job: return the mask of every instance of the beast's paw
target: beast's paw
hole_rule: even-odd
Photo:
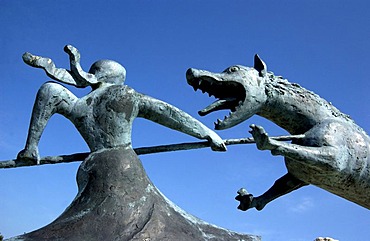
[[[249,131],[252,135],[256,143],[258,149],[261,150],[272,150],[276,148],[272,143],[271,140],[266,132],[262,126],[257,126],[253,124],[251,125],[250,126],[251,130]]]
[[[253,208],[252,203],[253,199],[253,195],[248,193],[246,189],[242,188],[237,192],[238,194],[239,195],[234,198],[241,203],[239,205],[237,208],[240,210],[245,211],[251,208]]]

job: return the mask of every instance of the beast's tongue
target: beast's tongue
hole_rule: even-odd
[[[236,100],[236,98],[230,98],[226,99],[221,99],[214,102],[210,105],[203,109],[198,112],[198,113],[200,116],[204,116],[212,112],[219,110],[226,109],[231,109],[229,108],[233,107],[232,102]]]

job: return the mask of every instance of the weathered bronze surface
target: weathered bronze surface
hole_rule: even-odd
[[[30,126],[25,148],[18,155],[17,161],[20,166],[25,162],[38,163],[40,159],[38,148],[38,142],[47,123],[52,115],[58,113],[69,119],[75,126],[90,148],[91,153],[80,166],[77,174],[78,194],[68,208],[52,223],[38,230],[10,239],[11,240],[79,240],[159,240],[260,240],[259,237],[235,233],[206,223],[188,214],[179,208],[162,195],[149,179],[131,145],[131,133],[133,120],[137,117],[142,117],[201,139],[206,139],[213,150],[225,151],[226,147],[221,138],[201,123],[181,110],[169,104],[140,93],[123,84],[126,71],[119,63],[109,60],[95,62],[88,73],[84,72],[79,65],[80,56],[76,48],[67,45],[65,50],[70,56],[71,70],[56,68],[51,59],[32,55],[27,52],[24,56],[24,61],[31,66],[44,69],[48,75],[55,80],[78,87],[92,86],[92,92],[81,98],[77,98],[70,90],[55,82],[45,83],[38,92],[32,114]]]
[[[248,194],[245,189],[240,190],[236,199],[240,201],[239,209],[246,210],[254,207],[260,211],[269,202],[287,193],[309,184],[315,185],[364,207],[370,209],[370,137],[346,115],[342,113],[330,103],[312,92],[305,89],[297,84],[291,83],[279,76],[275,76],[272,72],[267,72],[266,64],[256,55],[254,67],[234,66],[227,68],[223,73],[213,73],[208,71],[193,69],[187,70],[187,81],[195,90],[199,89],[216,97],[218,100],[199,112],[200,115],[206,115],[214,111],[225,109],[231,109],[230,115],[215,123],[215,128],[220,130],[232,127],[248,119],[254,115],[259,115],[272,121],[292,134],[297,135],[303,134],[305,138],[293,140],[292,144],[271,139],[261,126],[251,125],[251,132],[259,150],[270,150],[273,155],[284,155],[288,173],[276,181],[274,185],[265,193],[258,197]]]

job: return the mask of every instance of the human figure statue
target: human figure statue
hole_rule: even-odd
[[[64,50],[70,55],[71,71],[56,67],[51,59],[37,56],[27,53],[23,57],[24,61],[31,66],[44,69],[48,76],[55,80],[81,88],[89,86],[93,89],[88,95],[78,98],[64,86],[54,82],[46,82],[38,91],[32,114],[30,126],[25,148],[18,155],[18,160],[27,160],[37,162],[40,158],[38,148],[38,144],[45,126],[52,115],[56,113],[63,115],[73,123],[88,145],[92,152],[107,148],[122,146],[131,147],[131,133],[133,120],[137,117],[142,117],[171,128],[201,139],[206,139],[210,142],[212,150],[219,151],[225,151],[226,147],[220,137],[197,120],[179,109],[167,103],[137,92],[124,84],[126,73],[125,68],[118,63],[111,60],[101,60],[94,63],[88,73],[83,72],[79,64],[80,56],[78,50],[71,45],[67,45]]]
[[[96,61],[86,74],[79,65],[80,56],[77,49],[67,45],[64,50],[70,55],[71,69],[67,70],[56,67],[50,59],[26,53],[23,57],[25,62],[31,66],[44,69],[49,77],[60,82],[82,88],[90,86],[93,91],[79,99],[67,89],[58,83],[50,82],[43,84],[38,92],[32,113],[30,126],[25,148],[18,155],[18,162],[36,162],[40,160],[38,146],[41,135],[50,117],[56,113],[61,114],[72,122],[89,146],[91,153],[81,164],[77,173],[78,194],[69,206],[56,220],[44,227],[29,233],[12,238],[11,241],[62,240],[69,241],[92,240],[130,240],[141,241],[190,240],[235,240],[258,241],[259,237],[232,232],[206,223],[187,213],[165,198],[149,179],[131,145],[131,137],[132,123],[136,117],[142,117],[192,136],[209,141],[212,149],[216,151],[225,151],[226,147],[221,138],[207,127],[186,113],[169,104],[140,93],[123,84],[126,72],[119,63],[109,60]]]

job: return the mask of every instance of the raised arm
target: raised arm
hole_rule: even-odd
[[[62,68],[57,68],[54,63],[50,58],[38,56],[32,54],[27,52],[22,56],[24,62],[32,67],[44,69],[45,73],[51,78],[57,81],[80,88],[84,88],[98,83],[97,78],[93,74],[84,72],[81,67],[80,62],[80,54],[78,50],[74,47],[70,45],[66,45],[64,50],[69,56],[70,62],[70,66],[71,70],[67,70]]]
[[[219,151],[226,151],[226,147],[224,143],[220,137],[216,133],[188,114],[181,110],[163,101],[142,94],[138,94],[140,95],[139,112],[138,117],[142,117],[175,130],[182,132],[200,139],[206,139],[210,142],[212,150]]]
[[[56,67],[53,61],[49,58],[34,55],[30,53],[26,52],[27,53],[24,53],[22,57],[24,62],[32,67],[44,69],[44,70],[48,77],[52,78],[54,80],[70,85],[77,86],[76,80],[72,77],[71,72],[67,70],[62,68],[56,68]]]

